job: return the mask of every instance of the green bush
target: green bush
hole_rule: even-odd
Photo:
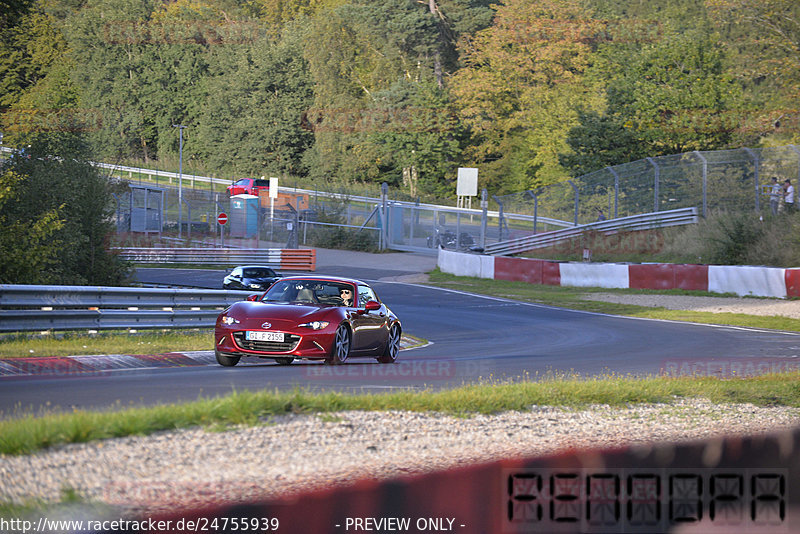
[[[780,267],[791,267],[800,265],[800,213],[781,214],[777,216],[762,217],[753,212],[716,212],[711,214],[696,225],[674,230],[668,234],[662,258],[664,261],[729,265],[766,265]]]

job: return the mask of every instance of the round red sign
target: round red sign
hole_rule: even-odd
[[[218,224],[223,225],[224,225],[228,222],[228,217],[226,213],[220,213],[217,218]]]

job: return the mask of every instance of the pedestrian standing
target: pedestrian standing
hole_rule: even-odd
[[[795,207],[795,199],[794,188],[791,184],[790,179],[786,179],[784,183],[784,201],[787,214],[793,212]]]

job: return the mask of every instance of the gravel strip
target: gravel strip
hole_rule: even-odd
[[[716,313],[735,313],[764,316],[781,316],[793,318],[800,318],[800,300],[791,300],[769,299],[668,295],[650,294],[636,295],[624,294],[591,293],[582,295],[583,300],[591,300],[651,307],[661,307],[672,310],[698,311]]]
[[[221,433],[200,428],[160,433],[152,436],[122,438],[60,447],[25,456],[0,456],[0,501],[20,503],[32,498],[58,502],[63,488],[72,488],[82,497],[118,507],[123,514],[153,513],[214,503],[248,501],[347,483],[362,477],[382,479],[502,458],[537,455],[575,448],[601,448],[633,444],[691,440],[731,434],[752,434],[790,428],[800,424],[800,409],[746,405],[715,405],[703,400],[678,400],[671,404],[637,405],[626,408],[594,407],[582,410],[535,406],[529,411],[460,418],[438,414],[407,412],[344,412],[335,414],[279,416],[254,427],[238,427]]]

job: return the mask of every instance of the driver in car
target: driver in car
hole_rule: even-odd
[[[353,306],[353,293],[352,289],[348,288],[340,288],[340,296],[342,300],[344,306],[349,306],[347,307]]]

